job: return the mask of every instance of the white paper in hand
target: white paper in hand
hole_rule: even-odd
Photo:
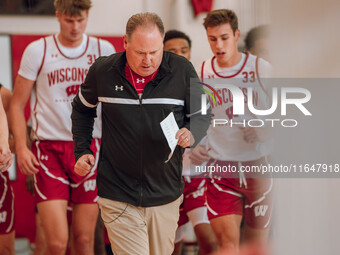
[[[164,162],[166,163],[170,160],[175,149],[178,141],[179,140],[175,138],[177,131],[178,133],[179,128],[175,119],[174,116],[173,112],[171,112],[160,124],[164,134],[167,140],[169,146],[171,150],[171,153],[170,153],[167,161]]]

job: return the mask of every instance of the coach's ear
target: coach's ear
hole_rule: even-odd
[[[123,38],[124,48],[126,51],[127,47],[127,42],[128,44],[127,39],[127,35],[124,35]]]

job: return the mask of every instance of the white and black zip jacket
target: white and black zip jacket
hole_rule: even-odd
[[[98,103],[102,102],[102,141],[97,176],[98,196],[105,198],[129,203],[136,206],[148,207],[166,204],[175,200],[181,195],[183,190],[182,171],[182,156],[184,149],[177,146],[170,161],[164,163],[168,158],[170,151],[167,141],[161,129],[160,122],[172,112],[173,112],[179,128],[185,127],[190,129],[197,143],[206,133],[212,116],[210,112],[206,115],[201,114],[201,86],[192,80],[198,78],[192,64],[184,58],[164,50],[163,58],[157,76],[145,86],[141,99],[132,84],[126,79],[124,69],[126,62],[126,56],[125,52],[114,54],[110,56],[98,58],[89,70],[85,81],[81,86],[72,104],[72,132],[75,145],[74,149],[76,160],[83,155],[91,153],[90,146],[92,138],[93,123],[96,116],[96,107]]]

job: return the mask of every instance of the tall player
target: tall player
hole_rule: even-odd
[[[12,93],[7,89],[0,84],[0,254],[14,255],[14,241],[15,237],[14,222],[14,198],[12,189],[10,185],[9,176],[7,170],[11,166],[13,158],[11,152],[9,144],[9,132],[7,119],[6,114],[8,111]]]
[[[47,243],[47,254],[64,254],[67,246],[68,238],[68,227],[66,214],[69,199],[73,206],[73,215],[71,232],[72,250],[77,254],[93,254],[94,232],[98,213],[96,181],[96,164],[86,177],[79,176],[72,170],[75,163],[71,130],[71,101],[84,80],[90,66],[99,55],[109,55],[115,52],[111,43],[84,34],[91,5],[91,0],[55,0],[56,16],[60,26],[59,34],[49,36],[33,42],[25,49],[15,84],[13,98],[11,104],[11,115],[13,123],[13,131],[16,141],[18,164],[21,172],[28,175],[35,174],[35,188],[38,210]],[[26,126],[24,114],[24,109],[31,93],[30,103],[32,123],[32,151],[26,146]],[[96,123],[93,133],[95,138],[92,143],[92,148],[95,153],[95,158],[98,159],[99,143],[98,139],[101,135],[100,124]]]
[[[190,173],[190,161],[189,157],[190,153],[190,149],[186,149],[183,156],[183,174],[185,185],[183,193],[183,201],[180,207],[180,217],[178,223],[178,229],[176,230],[175,247],[173,255],[181,254],[183,239],[183,226],[190,220],[194,229],[200,249],[199,255],[208,254],[218,249],[217,240],[208,220],[207,212],[207,208],[205,204],[205,184],[206,180],[201,178],[191,178]],[[170,30],[165,33],[164,40],[164,49],[173,52],[190,60],[191,50],[191,40],[185,33],[175,30]]]
[[[238,251],[241,233],[240,226],[244,217],[244,241],[254,241],[263,242],[267,240],[271,214],[271,204],[270,197],[272,186],[272,178],[253,178],[255,176],[240,172],[236,176],[215,174],[207,184],[207,202],[209,219],[218,239],[220,247],[224,250]],[[242,53],[238,51],[237,44],[240,38],[240,32],[238,28],[238,20],[236,14],[230,10],[223,9],[210,12],[205,19],[204,24],[211,49],[214,55],[211,59],[204,61],[201,67],[201,79],[208,84],[218,80],[218,84],[237,84],[245,95],[251,88],[253,92],[253,105],[257,109],[266,107],[268,97],[259,77],[269,76],[270,66],[267,62],[248,53]],[[270,141],[266,128],[255,128],[244,125],[236,126],[221,125],[223,126],[210,126],[207,133],[206,146],[202,143],[195,148],[191,156],[193,164],[198,165],[207,160],[207,165],[215,168],[220,167],[234,167],[239,171],[242,166],[247,166],[267,164],[267,158]],[[216,88],[217,92],[222,100],[215,105],[211,103],[212,108],[215,118],[242,123],[242,116],[233,115],[233,98],[231,92],[224,88]],[[258,118],[251,115],[245,104],[245,113],[244,120]],[[247,96],[244,103],[247,103]]]

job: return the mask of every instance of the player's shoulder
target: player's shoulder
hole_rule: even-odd
[[[255,56],[257,58],[258,64],[263,65],[261,66],[266,66],[271,67],[271,64],[266,60],[262,58]]]
[[[199,67],[200,69],[210,67],[212,66],[212,61],[213,63],[214,56],[213,56],[209,58],[204,60],[201,62]]]
[[[271,64],[267,61],[261,58],[257,57],[257,65],[256,67],[261,77],[271,77],[273,72],[273,69]]]
[[[107,40],[99,38],[100,39],[98,39],[101,46],[102,47],[107,47],[114,48],[112,44]]]
[[[113,45],[108,41],[104,39],[98,38],[100,37],[89,36],[89,40],[93,43],[94,43],[99,47],[102,54],[104,56],[110,55],[116,52],[116,51]]]
[[[28,60],[31,61],[40,61],[44,54],[47,48],[48,43],[47,40],[52,38],[52,36],[46,36],[48,37],[43,37],[34,41],[33,41],[27,45],[24,51],[22,60],[22,62],[24,58],[25,60],[24,62]]]
[[[39,52],[45,48],[45,43],[46,37],[42,37],[42,38],[36,40],[31,42],[32,43],[29,43],[25,49],[26,52],[31,52],[36,53],[34,52]]]
[[[259,57],[248,52],[242,52],[242,54],[245,54],[247,59],[247,64],[253,64],[257,63],[255,64],[263,66],[268,66],[268,67],[272,65],[267,61],[262,58]]]

